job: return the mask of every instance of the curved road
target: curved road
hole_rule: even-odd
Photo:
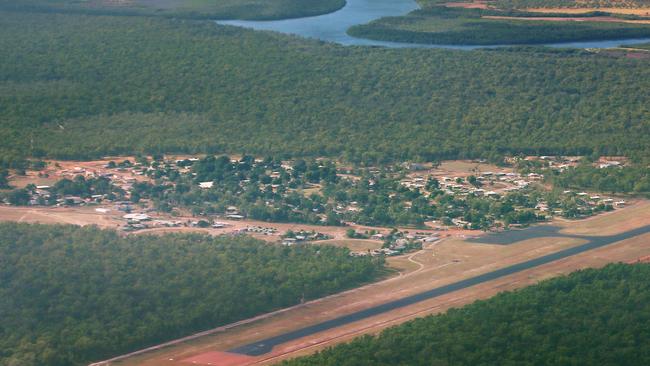
[[[253,356],[259,356],[270,352],[275,346],[307,336],[374,316],[423,301],[513,274],[604,246],[650,232],[650,225],[619,234],[607,236],[591,236],[569,235],[560,234],[559,236],[568,236],[587,240],[587,243],[496,270],[410,296],[349,314],[290,332],[258,341],[229,350],[229,352]]]

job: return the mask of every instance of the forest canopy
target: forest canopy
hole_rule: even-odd
[[[0,9],[15,11],[29,11],[51,13],[68,13],[106,15],[133,15],[179,17],[197,19],[249,19],[264,20],[294,18],[319,15],[331,12],[339,9],[345,5],[345,0],[144,0],[114,1],[108,0],[86,1],[64,0],[0,0]]]
[[[650,264],[614,264],[601,269],[582,270],[565,277],[545,281],[537,285],[513,292],[506,293],[457,309],[452,309],[445,314],[418,319],[386,330],[377,336],[364,336],[304,358],[283,362],[284,366],[349,366],[440,365],[644,365],[650,363],[650,330],[648,326],[650,310]]]
[[[0,353],[0,364],[11,366],[49,365],[58,366],[81,365],[266,312],[356,286],[374,279],[384,273],[382,259],[351,257],[347,249],[326,246],[310,245],[289,247],[270,244],[247,237],[212,237],[200,234],[152,236],[142,235],[122,237],[112,230],[102,230],[93,227],[57,226],[0,223]]]
[[[589,154],[641,156],[650,152],[650,112],[647,107],[646,91],[650,73],[647,60],[608,57],[579,50],[555,50],[536,48],[468,51],[347,47],[203,22],[146,17],[120,17],[0,12],[0,139],[0,161],[27,155],[79,159],[126,153],[243,153],[280,156],[336,156],[352,161],[429,160],[514,154],[579,155]]]

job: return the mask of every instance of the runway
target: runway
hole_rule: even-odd
[[[594,236],[566,235],[559,233],[554,229],[541,229],[546,236],[570,237],[584,239],[587,243],[506,267],[406,297],[326,321],[262,340],[229,350],[228,352],[252,356],[261,356],[271,351],[275,346],[324,331],[378,315],[390,311],[447,294],[506,276],[530,269],[559,260],[591,250],[644,234],[650,233],[650,224],[637,229],[614,235],[606,236]],[[496,234],[486,237],[486,243],[507,245],[512,241],[511,234],[506,233],[502,234]],[[534,237],[539,235],[537,227],[520,231],[517,237],[528,234]],[[526,233],[526,230],[532,230],[532,233]],[[552,232],[558,235],[547,235]]]

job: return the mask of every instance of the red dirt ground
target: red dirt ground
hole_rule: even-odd
[[[650,255],[648,256],[641,257],[639,258],[628,262],[629,264],[642,263],[650,263]]]
[[[626,23],[645,24],[649,24],[650,20],[631,20],[618,18],[610,16],[579,17],[523,17],[501,16],[484,16],[481,18],[490,19],[520,20],[537,21],[553,21],[560,22],[564,21],[587,22],[611,22]]]
[[[185,363],[202,365],[223,366],[241,366],[250,364],[255,361],[256,358],[254,357],[226,352],[210,351],[179,361]]]

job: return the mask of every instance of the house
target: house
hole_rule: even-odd
[[[65,196],[63,200],[63,202],[67,205],[79,205],[83,203],[84,203],[84,201],[81,197],[73,196]]]
[[[297,243],[297,240],[294,238],[284,238],[282,242],[283,245],[289,246],[293,245]]]
[[[210,181],[208,182],[201,182],[199,183],[199,187],[202,189],[209,189],[213,187],[214,183],[215,182]]]
[[[402,238],[395,240],[395,245],[393,246],[404,246],[408,244],[408,240],[403,238]]]
[[[464,226],[471,224],[468,222],[460,219],[456,219],[456,218],[451,220],[454,225],[461,228],[466,227]]]
[[[130,213],[132,214],[127,214],[122,217],[125,219],[131,221],[139,222],[142,221],[147,221],[152,219],[149,215],[141,213]]]
[[[606,161],[602,163],[597,166],[601,169],[612,167],[620,167],[621,165],[622,164],[618,161]]]
[[[226,215],[226,218],[234,220],[241,220],[245,218],[243,215],[235,214],[230,214]]]
[[[430,236],[422,239],[423,242],[426,243],[433,243],[440,240],[441,239],[437,236]]]

